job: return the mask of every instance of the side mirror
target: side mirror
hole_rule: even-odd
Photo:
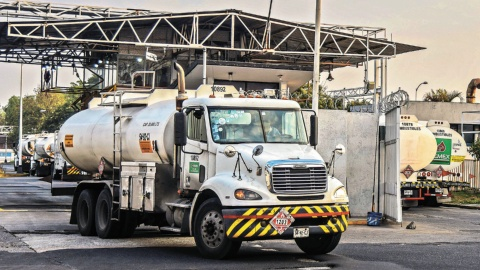
[[[232,146],[231,145],[227,145],[224,150],[223,153],[224,153],[226,157],[233,157],[237,154],[237,150]]]
[[[261,145],[257,145],[253,150],[252,152],[253,156],[258,156],[263,153],[263,146]]]
[[[316,146],[318,143],[318,117],[315,115],[311,115],[310,118],[310,139],[309,137],[310,145],[312,146]]]
[[[183,112],[176,112],[174,116],[174,144],[177,146],[185,146],[187,141],[187,123],[186,114]]]

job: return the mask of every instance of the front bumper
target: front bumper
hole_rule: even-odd
[[[334,206],[290,206],[268,207],[245,208],[235,209],[222,209],[225,222],[226,234],[228,238],[239,240],[271,239],[275,238],[284,239],[293,239],[293,228],[309,228],[309,235],[317,235],[339,233],[344,232],[348,226],[348,220],[349,210],[348,205]],[[281,235],[269,222],[283,207],[295,220]]]

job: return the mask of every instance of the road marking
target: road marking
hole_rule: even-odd
[[[299,270],[316,270],[323,269],[321,270],[326,269],[324,270],[329,269],[333,269],[327,266],[315,266],[317,267],[312,267],[296,268]]]
[[[0,212],[70,212],[70,210],[60,210],[38,209],[13,209],[7,210],[0,208]]]

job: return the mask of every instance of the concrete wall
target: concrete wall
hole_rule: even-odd
[[[346,153],[342,156],[337,156],[335,163],[335,167],[334,176],[347,186],[347,191],[349,195],[351,215],[354,217],[365,217],[371,209],[374,176],[376,171],[375,162],[375,144],[377,140],[378,115],[367,113],[355,113],[337,110],[319,110],[319,144],[316,149],[326,161],[330,161],[332,155],[332,151],[337,144],[343,144],[346,148]]]
[[[438,102],[431,102],[411,101],[408,105],[401,108],[401,113],[414,115],[420,120],[426,121],[431,120],[445,120],[452,124],[460,124],[461,122],[462,112],[467,111],[480,111],[480,103],[472,103]],[[466,114],[465,119],[470,122],[475,121],[479,122],[480,118],[480,114]]]

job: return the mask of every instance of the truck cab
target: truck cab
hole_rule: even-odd
[[[183,148],[181,157],[180,194],[194,194],[191,216],[192,224],[190,228],[199,246],[204,245],[207,251],[218,248],[214,241],[208,241],[214,238],[214,233],[208,235],[209,228],[223,227],[231,243],[238,243],[245,240],[276,238],[295,239],[300,248],[309,253],[327,253],[337,244],[341,234],[347,228],[348,198],[344,187],[338,180],[328,176],[325,162],[309,142],[301,110],[296,102],[283,100],[198,98],[185,100],[182,112],[185,116],[186,130],[186,142]],[[205,221],[205,206],[216,208],[223,218]],[[317,247],[319,243],[323,243],[322,248]]]

